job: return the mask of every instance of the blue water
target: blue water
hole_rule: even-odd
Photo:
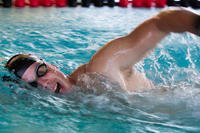
[[[200,75],[200,45],[200,38],[191,34],[185,33],[183,34],[171,34],[163,40],[153,52],[148,57],[136,64],[136,68],[141,72],[145,72],[148,77],[154,82],[156,87],[150,91],[140,92],[133,94],[129,94],[118,89],[114,89],[107,83],[108,88],[95,88],[93,84],[88,85],[95,91],[91,92],[80,91],[79,87],[76,85],[77,91],[67,95],[62,95],[56,94],[37,88],[32,88],[23,82],[17,83],[0,81],[0,132],[49,132],[86,133],[90,132],[95,133],[128,133],[132,132],[151,133],[166,132],[171,133],[196,132],[200,132]],[[127,34],[135,28],[139,23],[160,11],[160,9],[153,9],[113,8],[96,8],[92,7],[88,8],[41,8],[33,9],[28,7],[21,9],[14,8],[10,9],[0,8],[0,70],[1,68],[0,76],[7,75],[13,76],[3,67],[6,60],[13,55],[19,53],[32,53],[59,67],[64,73],[68,74],[82,64],[87,62],[96,51],[107,42],[114,38]]]

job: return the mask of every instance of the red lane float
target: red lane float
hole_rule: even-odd
[[[152,7],[153,3],[153,0],[144,0],[144,4],[143,2],[144,6],[144,7],[148,7],[148,8]]]
[[[55,3],[57,7],[65,7],[66,5],[66,0],[56,0]]]
[[[29,0],[29,6],[32,7],[36,7],[40,6],[40,0]]]
[[[132,2],[132,6],[135,7],[143,7],[144,5],[144,0],[133,0]]]
[[[119,2],[119,6],[122,7],[128,7],[128,0],[120,0]]]
[[[133,7],[145,7],[149,8],[153,6],[155,6],[161,8],[165,7],[168,4],[166,3],[170,0],[119,0],[119,3],[115,3],[115,1],[113,0],[86,0],[87,4],[88,5],[92,2],[93,3],[95,4],[96,2],[99,6],[99,1],[101,4],[100,6],[107,5],[112,7],[117,4],[121,7],[125,7],[124,8],[128,7],[128,4],[131,3]],[[54,5],[58,7],[64,7],[68,5],[69,6],[75,7],[77,4],[77,0],[27,0],[28,1],[30,2],[26,3],[26,0],[19,0],[15,0],[14,3],[16,7],[24,7],[27,3],[30,7],[37,7],[41,5],[42,6],[46,7],[50,7]],[[106,3],[102,3],[105,1],[106,1]],[[183,0],[180,2],[185,1]],[[88,7],[90,7],[89,6],[85,6]],[[186,1],[188,0],[184,0]],[[82,1],[83,3],[83,0]]]
[[[162,8],[166,6],[167,4],[167,0],[156,0],[155,3],[156,3],[156,7]]]
[[[24,7],[25,5],[25,0],[15,0],[15,3],[14,3],[16,7]]]
[[[45,7],[49,7],[53,5],[53,1],[51,0],[41,0],[40,3],[41,5]]]

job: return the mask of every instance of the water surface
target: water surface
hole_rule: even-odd
[[[200,106],[200,79],[199,75],[200,65],[200,55],[199,38],[191,34],[185,33],[183,34],[171,34],[163,40],[153,52],[148,57],[141,61],[135,66],[139,71],[144,72],[154,82],[156,86],[152,91],[140,92],[133,94],[129,94],[114,87],[108,83],[106,88],[102,88],[104,91],[99,88],[95,88],[93,84],[87,85],[95,91],[89,92],[80,91],[78,85],[76,91],[68,95],[62,95],[56,94],[37,88],[32,88],[23,82],[16,83],[0,81],[0,132],[62,132],[73,133],[77,132],[84,133],[88,132],[103,133],[157,132],[171,132],[175,133],[192,132],[200,132],[200,114],[199,110]],[[4,64],[9,57],[18,53],[32,53],[59,67],[64,73],[68,74],[82,64],[88,62],[92,55],[102,46],[107,42],[114,38],[128,34],[131,31],[140,23],[160,11],[160,9],[139,9],[127,8],[125,9],[116,7],[112,8],[105,7],[103,8],[83,8],[79,7],[75,8],[27,8],[20,9],[15,8],[9,9],[0,8],[0,56],[1,60],[0,67],[1,71],[0,76],[7,75],[13,76],[4,68]],[[96,79],[91,79],[91,82]]]

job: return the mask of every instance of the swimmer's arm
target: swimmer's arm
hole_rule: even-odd
[[[167,10],[160,13],[155,17],[157,20],[156,25],[160,31],[162,31],[168,33],[173,32],[177,33],[188,32],[198,35],[200,35],[200,18],[199,14],[198,14],[191,10],[188,10],[183,8],[179,8],[177,9],[171,10]]]
[[[158,43],[165,37],[170,33],[178,33],[189,32],[198,35],[199,35],[200,28],[199,30],[198,27],[200,27],[200,16],[197,14],[191,11],[181,8],[175,8],[177,9],[170,10],[166,10],[161,12],[157,15],[151,18],[140,25],[132,32],[125,38],[129,39],[131,44],[133,44],[132,46],[133,54],[131,55],[135,56],[135,52],[137,54],[136,61],[135,59],[132,63],[134,64],[149,53],[153,48],[155,48]]]
[[[91,60],[89,64],[90,67],[89,67],[91,71],[98,71],[96,70],[104,71],[101,66],[113,69],[112,66],[119,66],[119,69],[128,68],[130,68],[142,58],[150,51],[167,35],[171,32],[179,32],[177,33],[186,32],[190,32],[198,35],[198,31],[197,29],[198,25],[199,15],[190,11],[183,9],[180,8],[178,9],[163,11],[157,15],[147,20],[138,26],[136,29],[126,36],[113,40],[107,44],[96,53]]]

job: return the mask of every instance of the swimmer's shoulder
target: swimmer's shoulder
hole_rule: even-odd
[[[91,77],[91,74],[93,78],[96,77],[105,77],[102,79],[107,79],[108,81],[109,77],[105,76],[107,75],[102,73],[104,72],[98,71],[98,69],[95,70],[97,71],[91,71],[90,68],[90,64],[88,63],[86,64],[80,65],[79,67],[72,72],[69,76],[76,84],[77,82],[80,77],[82,77],[82,75],[87,75]]]
[[[76,82],[77,81],[79,76],[87,72],[87,64],[84,64],[80,66],[76,69],[69,75],[71,79],[72,79]]]

